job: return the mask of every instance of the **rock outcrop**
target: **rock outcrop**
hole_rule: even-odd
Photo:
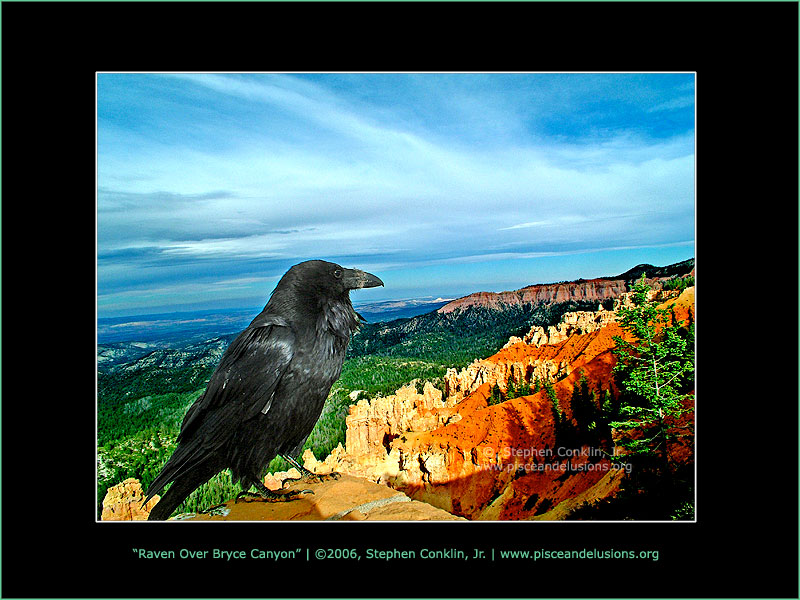
[[[617,299],[628,290],[631,282],[638,279],[644,272],[646,283],[655,291],[661,290],[664,282],[676,276],[682,277],[688,275],[694,277],[695,269],[694,258],[664,267],[656,267],[652,265],[638,265],[625,273],[612,277],[556,283],[530,285],[515,291],[493,292],[479,292],[451,301],[439,309],[439,313],[447,313],[473,306],[481,306],[492,310],[514,305],[544,303],[557,303],[569,301],[595,301],[602,302],[609,299]]]
[[[555,427],[552,405],[544,391],[489,406],[488,400],[495,382],[504,389],[509,377],[530,382],[534,376],[553,381],[560,408],[571,417],[571,394],[578,377],[586,375],[594,387],[606,386],[611,379],[613,336],[625,333],[603,312],[597,320],[584,315],[568,316],[565,320],[570,327],[597,328],[587,333],[573,332],[568,339],[553,345],[516,343],[458,373],[450,371],[446,380],[448,395],[446,402],[432,386],[419,395],[413,387],[405,388],[396,395],[357,403],[348,418],[347,447],[335,449],[324,461],[317,461],[309,451],[303,456],[307,469],[322,473],[334,471],[356,475],[391,486],[417,499],[470,519],[562,518],[576,501],[589,501],[615,493],[623,474],[606,458],[593,455],[574,458],[562,469],[564,457],[555,456]],[[541,471],[529,472],[533,465],[541,466]]]
[[[460,418],[431,431],[408,431],[394,439],[383,452],[373,452],[369,459],[350,455],[340,448],[323,461],[316,461],[309,452],[304,457],[306,467],[317,472],[353,472],[402,491],[409,496],[470,520],[501,519],[563,518],[576,503],[607,497],[617,490],[624,474],[605,457],[598,456],[595,449],[574,450],[575,456],[560,456],[556,447],[555,426],[551,403],[544,392],[509,400],[493,406],[487,405],[492,387],[486,382],[455,406]],[[613,363],[607,352],[592,361],[585,371],[592,384],[606,381]],[[579,375],[574,373],[570,377],[553,385],[560,404],[567,415],[571,416],[571,393]]]
[[[577,311],[564,314],[560,323],[546,328],[539,326],[534,326],[521,338],[515,336],[511,337],[505,347],[508,347],[520,342],[538,347],[544,344],[553,345],[564,341],[574,334],[590,333],[616,321],[617,315],[616,310],[604,310],[600,304],[596,312],[586,311]]]
[[[522,338],[512,336],[502,350],[490,357],[475,361],[462,370],[448,369],[444,378],[447,398],[458,400],[471,393],[484,383],[495,384],[505,393],[509,377],[517,383],[532,383],[538,379],[554,382],[565,377],[599,354],[613,347],[615,336],[631,339],[617,324],[618,309],[622,306],[629,306],[631,293],[625,292],[615,302],[613,310],[605,310],[599,305],[597,311],[580,311],[565,313],[560,323],[546,328],[534,325]],[[694,321],[694,287],[690,287],[681,292],[652,290],[648,296],[650,300],[660,301],[659,308],[670,308],[678,319]],[[533,350],[530,346],[541,350]]]
[[[449,521],[462,519],[426,503],[413,500],[405,494],[383,485],[379,485],[357,477],[342,475],[339,479],[313,483],[298,482],[288,486],[289,490],[309,490],[314,493],[304,494],[302,498],[289,502],[267,503],[263,502],[229,501],[208,514],[195,514],[182,518],[189,521],[219,520],[228,521],[299,521],[303,520],[354,521]]]
[[[455,404],[455,400],[443,401],[442,392],[434,387],[430,382],[426,382],[421,394],[417,392],[414,383],[398,389],[395,394],[387,397],[378,397],[370,401],[363,399],[351,407],[350,413],[346,418],[347,430],[346,447],[348,454],[371,455],[377,450],[384,450],[387,438],[393,438],[406,431],[434,429],[445,424],[454,411],[441,411],[437,409],[452,408]]]
[[[514,341],[489,358],[475,361],[462,370],[447,369],[444,379],[447,396],[459,399],[471,394],[483,384],[496,385],[505,393],[509,378],[518,384],[523,382],[533,384],[536,380],[555,382],[562,379],[614,346],[613,336],[627,337],[626,333],[609,317],[602,314],[598,317],[597,328],[587,332],[572,330],[574,326],[561,324],[558,329],[547,333],[548,338],[559,340],[552,344],[542,343],[541,328],[535,328],[526,338],[531,340],[530,345],[524,341]],[[561,339],[564,330],[571,331],[566,339]],[[567,313],[567,319],[579,313]]]
[[[316,483],[296,482],[286,486],[286,490],[308,490],[312,491],[291,502],[270,503],[257,501],[231,500],[204,513],[192,513],[174,516],[171,520],[190,521],[275,521],[320,520],[413,521],[464,520],[431,505],[413,500],[401,492],[355,477],[344,475],[339,478]],[[146,520],[149,512],[158,500],[158,495],[149,502],[143,510],[133,510],[142,503],[141,487],[136,479],[130,479],[110,489],[105,501],[102,520]],[[268,475],[264,483],[272,489],[279,489],[284,479],[296,477],[298,473],[293,469],[289,471]],[[110,511],[104,510],[107,503]]]
[[[455,410],[456,398],[443,400],[441,391],[435,388],[430,382],[426,382],[421,394],[417,392],[415,382],[401,388],[392,395],[371,400],[362,399],[350,407],[350,412],[346,419],[346,440],[344,448],[340,443],[324,461],[318,461],[309,449],[303,454],[305,466],[318,473],[343,472],[379,483],[384,483],[399,473],[397,456],[390,456],[392,441],[411,431],[429,431],[460,419],[461,415]]]
[[[101,520],[106,521],[123,521],[146,520],[150,511],[160,498],[157,494],[146,505],[142,506],[145,496],[139,481],[133,478],[129,478],[116,485],[109,488],[103,501]]]
[[[437,311],[441,313],[447,313],[472,306],[482,306],[488,308],[498,308],[529,303],[579,301],[601,301],[616,298],[627,290],[625,280],[592,279],[572,282],[528,286],[515,291],[508,291],[496,293],[490,292],[479,292],[452,301]]]

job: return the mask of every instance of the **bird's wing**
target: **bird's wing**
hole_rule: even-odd
[[[283,319],[260,315],[229,346],[211,378],[204,394],[191,406],[184,419],[178,439],[178,446],[148,490],[148,500],[168,483],[188,474],[215,457],[215,451],[222,447],[236,432],[240,423],[247,419],[268,411],[275,391],[294,354],[295,338],[293,331]],[[219,469],[226,467],[221,463],[212,466]]]
[[[266,414],[270,408],[275,390],[294,355],[295,337],[293,332],[282,319],[257,319],[234,340],[224,354],[217,368],[211,377],[205,392],[190,408],[184,419],[178,441],[191,435],[204,420],[220,418],[227,420],[239,421],[256,416],[259,412]],[[208,435],[215,427],[203,427]]]

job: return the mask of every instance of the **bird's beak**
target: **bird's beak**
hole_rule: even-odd
[[[349,289],[369,288],[371,287],[384,286],[383,281],[375,275],[356,269],[346,269],[343,276],[343,284]]]

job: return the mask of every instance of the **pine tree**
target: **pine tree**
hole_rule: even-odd
[[[506,399],[512,399],[518,397],[517,389],[516,386],[515,381],[513,377],[508,377],[506,384]]]
[[[597,420],[599,415],[595,393],[590,388],[585,372],[582,372],[580,380],[573,390],[571,405],[572,409],[572,413],[577,425],[578,434],[587,442],[596,435],[598,427]]]
[[[502,393],[497,383],[495,383],[491,390],[491,393],[487,403],[490,406],[503,402],[503,398]]]
[[[626,420],[611,422],[613,427],[628,433],[621,444],[634,454],[658,457],[663,466],[669,466],[669,446],[676,436],[674,424],[668,425],[669,420],[683,413],[687,389],[694,378],[693,326],[689,327],[688,333],[667,309],[658,309],[655,303],[646,299],[649,289],[643,276],[633,287],[632,306],[619,309],[620,325],[635,338],[635,342],[629,342],[618,336],[614,338],[616,345],[613,351],[618,362],[613,371],[625,393],[619,415]]]
[[[567,419],[566,414],[562,409],[558,398],[552,383],[544,377],[541,384],[550,403],[554,422],[556,447],[566,447],[571,441],[571,437],[570,424]]]

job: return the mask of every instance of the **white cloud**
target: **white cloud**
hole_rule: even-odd
[[[686,95],[676,98],[674,98],[647,109],[648,112],[658,112],[686,108],[694,105],[695,102],[694,95]]]
[[[502,231],[507,230],[528,228],[545,226],[547,225],[551,225],[553,222],[549,220],[545,220],[543,221],[537,221],[522,223],[514,225],[507,227],[500,228],[497,230]]]
[[[686,240],[682,241],[660,244],[646,244],[619,246],[595,247],[585,248],[574,250],[531,252],[503,252],[460,256],[452,258],[437,260],[421,261],[420,265],[453,264],[488,262],[494,262],[552,257],[580,255],[612,251],[676,247],[685,247],[694,245],[694,240]]]
[[[494,97],[467,95],[456,80],[446,80],[460,121],[476,125],[470,136],[453,133],[457,125],[445,111],[439,128],[431,106],[447,110],[444,87],[424,105],[407,105],[390,97],[379,105],[294,76],[264,75],[257,80],[237,76],[196,74],[164,78],[203,93],[202,102],[220,104],[206,107],[215,121],[201,124],[202,144],[189,134],[175,142],[151,126],[149,134],[122,128],[104,136],[98,161],[98,253],[102,258],[99,272],[112,283],[125,277],[117,261],[149,266],[137,273],[143,280],[160,267],[180,276],[177,265],[254,260],[253,273],[239,273],[241,283],[257,277],[258,261],[290,261],[298,257],[359,257],[371,268],[392,269],[407,265],[511,259],[595,251],[591,248],[636,247],[644,241],[663,245],[692,236],[694,203],[694,137],[690,131],[652,140],[624,129],[600,139],[550,138],[525,134],[524,114],[530,110],[499,93]],[[681,107],[689,96],[683,91],[653,105],[653,110]],[[486,115],[496,115],[502,143],[497,143]],[[194,122],[166,124],[178,131],[193,132]],[[415,119],[414,108],[426,115]]]

